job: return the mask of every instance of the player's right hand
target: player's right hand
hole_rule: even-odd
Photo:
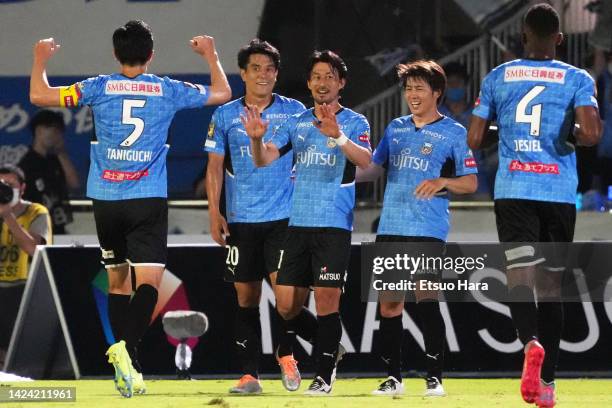
[[[203,35],[205,36],[195,36],[190,40],[190,44],[193,51],[202,56],[208,60],[212,58],[217,58],[216,50],[214,41],[214,37]]]
[[[242,123],[248,136],[253,139],[258,140],[262,139],[268,128],[269,122],[270,121],[262,120],[258,107],[254,105],[250,106],[246,106],[244,109],[244,115],[241,114],[240,117]]]
[[[228,225],[226,219],[219,213],[210,216],[210,232],[213,240],[217,243],[222,246],[226,246],[226,237],[230,235]]]
[[[34,52],[34,58],[40,61],[45,62],[51,58],[60,48],[60,44],[56,44],[54,38],[49,38],[45,39],[40,39],[34,46],[33,54]]]

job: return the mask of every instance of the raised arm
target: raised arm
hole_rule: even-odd
[[[251,151],[253,160],[256,167],[263,167],[280,157],[279,149],[272,143],[263,143],[263,137],[268,128],[269,122],[261,119],[260,112],[256,106],[251,106],[244,109],[244,115],[241,115],[241,120],[246,132],[250,139]]]
[[[328,105],[324,104],[321,107],[322,117],[320,122],[315,121],[314,124],[324,135],[334,138],[347,158],[358,167],[362,169],[367,169],[371,161],[372,153],[370,150],[358,145],[349,139],[340,129],[337,122],[335,114]]]
[[[55,43],[53,38],[39,40],[34,46],[33,53],[33,59],[30,83],[30,100],[32,104],[42,107],[51,107],[60,106],[60,87],[52,87],[49,85],[46,73],[46,68],[48,60],[60,49],[60,45]]]
[[[214,38],[209,36],[195,36],[190,42],[193,51],[200,55],[205,59],[209,66],[211,75],[210,95],[206,103],[208,105],[217,105],[222,104],[230,100],[232,95],[230,87],[218,57],[214,42]]]

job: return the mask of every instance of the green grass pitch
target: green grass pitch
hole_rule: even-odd
[[[444,384],[448,397],[423,399],[424,381],[419,379],[405,379],[406,394],[400,397],[380,397],[369,395],[382,379],[340,379],[335,383],[332,397],[307,397],[302,394],[310,382],[305,379],[299,391],[291,393],[285,391],[279,380],[262,380],[264,393],[257,396],[230,396],[226,390],[235,383],[229,380],[197,380],[191,381],[147,380],[148,391],[146,395],[136,395],[130,399],[122,398],[114,389],[113,381],[109,380],[43,381],[25,383],[11,383],[11,386],[24,386],[57,387],[76,386],[77,403],[31,402],[17,404],[0,402],[0,408],[17,407],[29,408],[40,407],[92,407],[171,408],[206,407],[219,408],[242,407],[256,408],[273,407],[293,408],[308,407],[350,408],[357,407],[377,408],[382,407],[450,407],[457,408],[502,407],[535,407],[522,402],[519,392],[519,379],[445,379]],[[612,407],[612,380],[575,379],[567,380],[557,380],[558,407],[585,407],[594,408]]]

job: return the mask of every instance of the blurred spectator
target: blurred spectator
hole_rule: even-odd
[[[447,77],[447,86],[443,102],[439,107],[439,112],[444,115],[452,118],[467,128],[469,126],[469,122],[472,110],[471,105],[467,100],[467,88],[469,77],[465,66],[457,62],[450,62],[443,67]],[[474,152],[478,165],[478,192],[491,195],[493,188],[497,166],[497,145],[492,147]]]
[[[443,67],[447,77],[447,86],[442,104],[439,108],[439,112],[444,115],[452,118],[467,128],[469,124],[469,120],[471,115],[471,107],[467,101],[467,84],[469,77],[466,68],[461,64],[457,62],[452,62],[447,64]]]
[[[26,173],[26,190],[24,194],[24,199],[42,204],[49,209],[55,234],[65,234],[65,226],[72,221],[72,212],[67,202],[69,190],[73,190],[79,188],[79,176],[64,147],[64,135],[65,125],[61,114],[50,110],[41,110],[30,120],[30,127],[33,137],[32,145],[19,163],[19,167]]]
[[[26,186],[23,171],[16,166],[6,165],[0,167],[0,181],[13,189],[13,200],[7,203],[0,204],[0,367],[2,367],[28,274],[30,261],[37,245],[51,244],[51,220],[48,211],[43,205],[26,201],[22,199]]]
[[[598,146],[597,150],[599,162],[598,171],[600,178],[600,192],[607,198],[609,189],[612,184],[612,52],[607,52],[606,57],[607,65],[597,80],[598,94],[600,109],[600,114],[604,122],[604,126],[602,138]]]

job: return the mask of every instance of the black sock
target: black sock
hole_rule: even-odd
[[[128,351],[135,349],[149,326],[153,312],[157,303],[158,295],[157,289],[152,286],[147,284],[143,284],[138,287],[130,303],[127,319],[122,338],[125,340]]]
[[[318,325],[317,319],[308,308],[302,307],[301,311],[295,318],[285,321],[285,333],[280,336],[281,341],[278,350],[279,358],[293,353],[293,345],[295,342],[295,336],[297,335],[308,342],[314,345],[316,341]]]
[[[398,381],[402,382],[401,371],[401,349],[403,338],[402,314],[397,316],[388,318],[381,316],[380,321],[381,349],[380,351],[381,357],[387,366],[388,376],[394,376]]]
[[[244,374],[249,374],[258,379],[259,358],[262,352],[261,337],[261,328],[259,307],[248,308],[238,307],[235,318],[234,335],[234,343],[237,354],[242,364]]]
[[[277,319],[279,323],[277,356],[280,357],[278,358],[293,354],[293,345],[295,341],[295,332],[291,327],[290,329],[289,321],[284,320],[280,314],[276,310]]]
[[[531,341],[538,338],[537,308],[535,302],[534,292],[530,287],[523,285],[519,285],[509,290],[509,306],[511,313],[513,323],[520,341],[525,345]]]
[[[417,303],[417,308],[420,320],[422,324],[424,335],[426,353],[427,377],[435,377],[442,382],[442,372],[444,360],[445,332],[445,327],[438,301],[431,299],[427,299]]]
[[[302,307],[302,309],[298,315],[293,319],[291,321],[292,326],[291,326],[294,330],[296,335],[300,337],[306,341],[312,344],[316,342],[317,335],[318,325],[317,317],[306,307]]]
[[[542,368],[541,375],[542,380],[548,383],[554,382],[555,376],[555,372],[558,359],[559,349],[564,320],[563,305],[558,299],[547,299],[538,303],[538,314],[537,312],[539,340],[545,351],[545,357]]]
[[[115,341],[116,342],[120,341],[123,337],[123,334],[129,310],[131,295],[108,293],[108,314],[110,323]]]
[[[342,332],[340,317],[339,313],[337,312],[323,316],[318,316],[317,349],[317,365],[316,376],[320,376],[327,384],[331,385],[331,378],[333,370],[335,366],[338,349],[338,345],[341,338]]]

